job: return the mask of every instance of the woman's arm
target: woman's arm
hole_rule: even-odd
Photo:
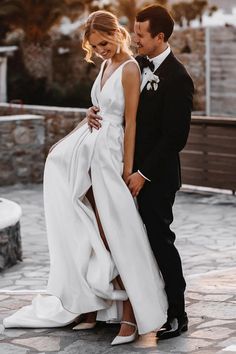
[[[125,103],[125,121],[124,144],[124,160],[123,177],[126,183],[128,176],[132,174],[134,157],[135,142],[136,124],[136,117],[139,99],[141,78],[139,69],[136,63],[131,63],[126,64],[123,70],[122,77],[122,82],[124,91]]]

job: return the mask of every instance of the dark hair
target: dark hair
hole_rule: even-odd
[[[136,21],[138,22],[142,22],[149,21],[150,26],[149,27],[149,33],[150,31],[152,37],[154,38],[158,33],[164,33],[164,41],[167,42],[172,33],[174,26],[174,21],[167,9],[165,7],[158,5],[153,5],[146,7],[137,13],[136,17]]]

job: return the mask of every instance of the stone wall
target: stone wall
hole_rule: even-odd
[[[10,200],[4,198],[0,198],[0,272],[5,269],[13,265],[22,260],[22,248],[21,244],[20,223],[20,219],[22,214],[22,210],[20,205]]]
[[[9,267],[16,264],[18,261],[22,261],[22,250],[21,241],[20,226],[20,222],[18,222],[14,225],[8,227],[2,230],[0,230],[0,272]]]
[[[53,107],[46,106],[42,106],[26,105],[22,106],[17,104],[0,104],[0,115],[7,115],[28,114],[39,115],[44,117],[45,132],[44,153],[46,154],[51,146],[67,134],[85,117],[86,113],[86,109]],[[1,123],[1,116],[0,121]]]
[[[1,144],[0,167],[0,185],[13,184],[17,182],[21,183],[42,182],[42,174],[44,162],[45,131],[44,120],[43,116],[24,115],[22,116],[18,115],[16,116],[6,116],[0,117],[0,140]]]
[[[0,185],[9,185],[17,183],[42,183],[44,165],[46,157],[51,146],[70,132],[85,117],[86,109],[78,109],[54,107],[36,106],[23,106],[15,104],[11,105],[2,103],[0,106],[0,140],[1,144],[0,167]]]
[[[210,54],[210,110],[212,115],[226,115],[235,116],[236,112],[236,36],[236,27],[210,28],[209,38]]]
[[[206,109],[206,95],[205,72],[205,29],[198,28],[196,29],[186,29],[177,31],[171,36],[170,43],[173,52],[177,57],[185,66],[193,79],[195,87],[194,102],[194,111],[205,113]]]

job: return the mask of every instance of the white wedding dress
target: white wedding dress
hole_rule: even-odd
[[[47,291],[47,295],[37,295],[30,306],[26,306],[4,320],[4,327],[57,327],[69,324],[80,314],[98,310],[97,320],[119,320],[120,300],[125,300],[128,296],[132,304],[140,335],[159,328],[166,321],[167,301],[163,281],[150,247],[144,227],[133,198],[122,177],[123,160],[124,114],[124,97],[122,83],[122,69],[130,60],[120,65],[101,88],[101,79],[105,61],[102,65],[100,72],[94,83],[91,94],[93,104],[100,107],[99,114],[103,117],[101,129],[90,131],[87,122],[58,142],[49,154],[46,162],[44,178],[44,196],[46,221],[51,265]],[[110,252],[105,247],[99,232],[94,212],[85,194],[91,186]],[[112,281],[119,273],[127,292],[115,288]]]

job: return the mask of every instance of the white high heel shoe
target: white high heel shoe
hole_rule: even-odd
[[[123,324],[127,324],[134,327],[135,329],[134,333],[129,336],[116,336],[112,342],[111,345],[117,345],[129,343],[133,342],[136,339],[137,335],[137,325],[133,323],[125,321],[122,321],[119,323]]]
[[[90,322],[92,323],[86,322],[82,322],[78,324],[71,329],[76,330],[85,330],[92,329],[96,326],[96,322]]]

